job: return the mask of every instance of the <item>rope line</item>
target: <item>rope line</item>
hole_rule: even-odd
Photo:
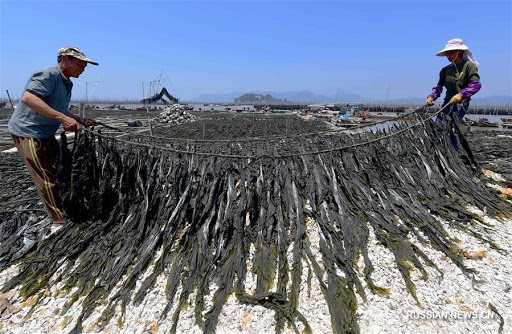
[[[248,159],[255,158],[259,159],[264,158],[287,158],[308,155],[313,155],[349,149],[377,142],[382,140],[387,139],[402,133],[420,125],[422,125],[436,116],[446,108],[449,104],[448,104],[430,116],[418,122],[398,131],[376,138],[370,140],[349,145],[338,146],[328,149],[307,152],[278,155],[263,154],[259,155],[236,155],[217,153],[196,152],[185,150],[175,149],[167,147],[158,146],[154,144],[148,144],[119,139],[118,138],[93,132],[93,131],[86,129],[85,130],[93,135],[118,142],[124,143],[137,146],[151,148],[156,148],[162,150],[181,154],[185,154],[201,156],[240,159]]]
[[[286,139],[301,138],[311,136],[334,133],[333,134],[347,131],[351,131],[374,126],[388,122],[399,120],[413,114],[425,109],[425,106],[421,108],[401,115],[391,119],[383,120],[365,124],[361,124],[354,127],[313,132],[297,134],[285,136],[280,135],[272,136],[268,136],[250,137],[238,139],[197,139],[191,138],[169,137],[154,136],[141,134],[133,134],[136,136],[157,139],[162,139],[187,142],[203,142],[207,143],[224,142],[251,142],[262,141],[271,142]],[[95,124],[103,126],[109,129],[125,133],[130,133],[130,132],[119,128],[113,127],[101,122],[96,121]]]

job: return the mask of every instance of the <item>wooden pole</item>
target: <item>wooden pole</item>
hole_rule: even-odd
[[[81,117],[85,117],[85,104],[84,102],[80,102],[79,105],[79,116]]]
[[[6,90],[7,95],[12,109],[14,109],[14,108],[10,95],[8,90]]]
[[[148,105],[144,100],[145,99],[144,94],[144,82],[142,82],[142,88],[143,102],[146,108],[147,117],[148,121],[150,135],[153,136],[153,131],[151,122],[151,118],[150,118]]]

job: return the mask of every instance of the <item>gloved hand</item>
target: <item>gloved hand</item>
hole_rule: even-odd
[[[452,104],[457,104],[461,102],[462,100],[462,95],[459,93],[455,95],[450,99],[449,103]]]
[[[429,106],[433,106],[434,104],[434,102],[431,96],[428,96],[426,99],[425,105],[429,107]]]

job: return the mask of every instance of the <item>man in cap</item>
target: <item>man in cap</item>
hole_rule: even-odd
[[[447,108],[446,113],[454,112],[462,119],[466,113],[471,97],[479,91],[481,87],[480,79],[477,66],[479,65],[468,46],[464,44],[462,39],[456,38],[448,41],[443,49],[435,55],[442,57],[446,56],[450,64],[441,69],[438,82],[426,99],[426,105],[430,106],[434,105],[434,101],[439,98],[444,86],[446,89],[446,94],[444,99],[443,106],[450,104]],[[452,130],[451,137],[452,143],[457,150],[458,147],[455,135]]]
[[[88,63],[98,66],[98,63],[88,58],[78,47],[66,46],[58,50],[57,59],[58,65],[42,69],[32,74],[26,85],[22,96],[8,123],[8,129],[22,159],[27,167],[54,227],[62,226],[65,222],[65,216],[60,207],[60,199],[56,186],[56,163],[58,148],[58,143],[54,136],[61,124],[65,131],[78,131],[81,125],[86,127],[93,126],[94,120],[77,116],[69,113],[69,106],[73,84],[69,78],[73,77],[78,78],[84,71]]]

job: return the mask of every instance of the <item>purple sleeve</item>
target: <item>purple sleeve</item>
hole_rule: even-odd
[[[432,91],[430,95],[428,95],[430,98],[431,96],[434,101],[441,95],[442,91],[442,86],[440,86],[439,84],[432,88]]]
[[[469,82],[468,87],[465,88],[460,91],[461,96],[462,94],[463,99],[468,99],[473,95],[479,91],[481,87],[481,84],[479,80],[473,80]]]

